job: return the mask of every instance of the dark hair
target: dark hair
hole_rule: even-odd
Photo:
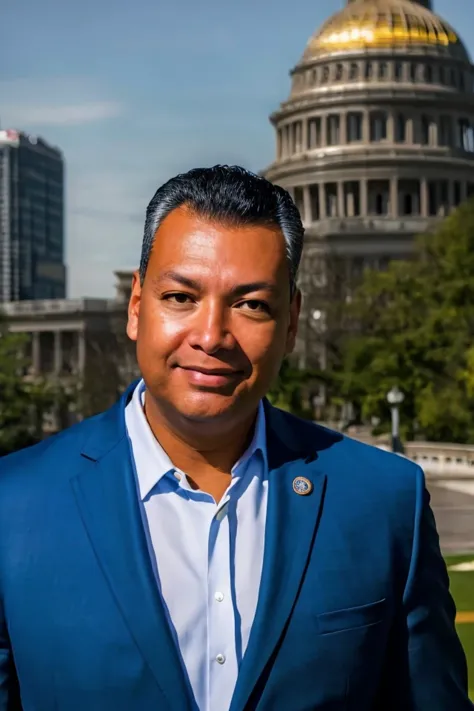
[[[289,193],[281,187],[238,166],[218,165],[210,168],[198,168],[172,178],[159,188],[149,204],[147,209],[139,272],[142,283],[144,279],[157,229],[169,213],[182,206],[186,206],[202,217],[231,226],[259,225],[274,226],[281,230],[285,240],[290,278],[291,294],[295,291],[297,274],[303,248],[304,230],[299,213]]]

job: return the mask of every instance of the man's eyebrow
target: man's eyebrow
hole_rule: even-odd
[[[236,296],[243,296],[246,294],[259,291],[268,291],[275,295],[279,295],[280,291],[274,283],[266,281],[257,281],[249,283],[238,285],[234,287],[231,291],[232,294]]]
[[[154,281],[155,287],[160,282],[164,280],[169,280],[177,282],[183,286],[197,291],[201,290],[202,286],[197,280],[191,278],[172,270],[162,273],[159,277],[155,277]]]
[[[263,280],[259,281],[235,285],[229,292],[236,297],[243,296],[249,293],[260,291],[268,291],[277,296],[281,292],[273,282]],[[185,287],[197,291],[203,291],[203,285],[197,280],[175,271],[171,270],[163,273],[154,279],[154,285],[157,286],[162,280],[170,280],[176,282]]]

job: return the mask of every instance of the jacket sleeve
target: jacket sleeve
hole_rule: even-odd
[[[0,600],[0,711],[22,711],[19,692],[18,682],[13,662],[11,652],[1,598]]]
[[[404,654],[406,661],[404,687],[406,696],[402,708],[417,711],[473,711],[474,705],[469,701],[466,659],[455,626],[456,609],[449,590],[449,579],[445,563],[440,550],[439,539],[433,513],[430,506],[430,496],[426,489],[423,471],[417,467],[416,499],[412,553],[409,573],[404,592],[403,603],[408,648]]]

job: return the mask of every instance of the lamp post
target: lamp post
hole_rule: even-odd
[[[404,400],[404,394],[396,385],[387,393],[387,401],[391,408],[392,430],[392,451],[398,453],[403,453],[403,447],[400,439],[399,430],[399,408]]]

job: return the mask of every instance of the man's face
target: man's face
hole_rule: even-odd
[[[148,390],[164,416],[199,421],[238,421],[250,416],[276,376],[284,356],[293,350],[300,303],[299,293],[290,301],[289,276],[283,236],[279,230],[263,226],[229,227],[197,216],[185,208],[178,208],[168,215],[157,231],[144,282],[141,287],[138,272],[134,276],[127,330],[129,337],[137,342],[138,363]]]

